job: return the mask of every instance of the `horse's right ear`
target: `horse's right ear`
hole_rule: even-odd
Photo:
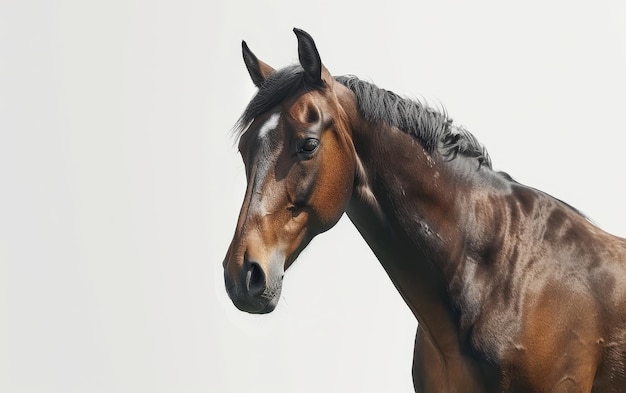
[[[254,84],[258,87],[268,78],[270,74],[274,72],[273,68],[257,58],[248,47],[245,41],[242,41],[242,48],[243,58],[251,78]]]

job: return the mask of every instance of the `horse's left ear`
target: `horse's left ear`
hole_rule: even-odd
[[[295,27],[293,30],[297,37],[298,41],[298,54],[300,63],[304,70],[308,82],[318,86],[324,86],[323,72],[326,71],[322,64],[320,56],[313,39],[308,33]]]

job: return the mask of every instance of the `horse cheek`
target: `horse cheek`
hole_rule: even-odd
[[[353,178],[354,169],[346,155],[338,154],[333,154],[323,162],[320,169],[318,181],[318,186],[315,193],[315,199],[321,203],[317,203],[318,209],[318,215],[321,227],[321,233],[333,227],[339,220],[345,211],[352,192],[354,177]]]

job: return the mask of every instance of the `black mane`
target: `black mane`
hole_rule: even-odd
[[[406,99],[390,91],[379,88],[375,85],[359,79],[353,76],[341,76],[334,78],[340,83],[352,90],[356,96],[358,108],[361,114],[366,120],[388,124],[402,130],[418,139],[426,151],[431,153],[438,149],[441,155],[450,160],[459,155],[476,158],[481,165],[491,168],[490,158],[486,150],[471,133],[464,128],[455,125],[445,112],[439,112],[417,101]]]
[[[417,101],[407,99],[352,76],[335,77],[336,81],[353,91],[357,99],[357,106],[362,116],[369,121],[384,123],[396,127],[413,136],[418,140],[427,152],[431,153],[437,150],[444,157],[451,160],[460,155],[476,158],[480,166],[491,168],[491,162],[487,151],[470,132],[463,128],[455,125],[445,112],[439,112]],[[269,76],[249,103],[235,126],[235,131],[239,137],[255,118],[265,113],[298,91],[305,91],[317,88],[307,85],[301,66],[296,64],[276,71]]]

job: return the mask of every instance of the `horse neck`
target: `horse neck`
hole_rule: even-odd
[[[461,259],[464,248],[464,232],[459,223],[466,221],[462,216],[471,200],[471,189],[475,187],[472,172],[477,172],[478,164],[475,160],[471,163],[473,169],[469,170],[470,158],[458,157],[456,163],[447,163],[437,155],[432,155],[425,151],[415,138],[394,127],[361,123],[354,128],[352,136],[357,164],[356,182],[352,200],[347,210],[348,215],[378,258],[396,287],[420,323],[431,335],[439,347],[457,348],[458,333],[453,310],[454,301],[448,291],[456,262]]]

